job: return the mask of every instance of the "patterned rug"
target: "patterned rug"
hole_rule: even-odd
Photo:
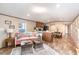
[[[43,44],[43,47],[35,49],[33,48],[31,53],[27,53],[25,51],[23,55],[59,55],[59,53],[54,50],[47,45],[45,44]],[[13,48],[11,54],[12,55],[22,55],[21,52],[22,54],[21,47],[15,47],[17,48]]]

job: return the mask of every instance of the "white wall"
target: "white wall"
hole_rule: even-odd
[[[27,31],[29,31],[33,32],[34,31],[34,27],[36,27],[36,22],[32,22],[28,21],[26,22],[27,24]]]
[[[3,45],[3,42],[7,36],[6,32],[5,34],[5,29],[4,28],[0,28],[0,49]]]
[[[57,22],[53,22],[55,23],[50,23],[48,24],[49,28],[49,31],[54,32],[58,31],[56,30],[58,29],[59,33],[60,31],[64,36],[67,32],[68,33],[67,25],[63,24],[65,23]]]
[[[17,31],[18,33],[19,26],[18,28],[20,21],[21,23],[21,19],[13,18],[14,17],[9,17],[4,15],[0,15],[0,30],[2,28],[6,30],[9,28],[9,25],[5,24],[5,20],[9,20],[12,21],[12,25],[15,25],[15,28],[13,33],[12,34],[13,37]],[[31,21],[23,20],[26,24],[26,26],[27,30],[25,31],[30,31],[30,32],[34,31],[34,27],[36,26],[36,23]],[[1,36],[0,34],[0,49],[2,46],[1,47],[3,40],[4,42],[5,37],[7,37],[6,33],[3,34],[3,32],[0,32]]]
[[[79,39],[78,38],[79,34],[78,36],[79,32],[78,34],[79,24],[79,15],[75,20],[70,26],[70,29],[69,29],[71,37],[72,37],[77,44],[79,48]]]

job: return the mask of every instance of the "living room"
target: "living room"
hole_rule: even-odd
[[[28,3],[30,4],[26,3],[0,3],[0,55],[31,55],[29,54],[34,55],[78,55],[79,53],[78,48],[79,50],[79,25],[78,27],[79,23],[79,10],[78,12],[79,8],[78,9],[79,5],[78,3],[59,3],[61,4],[55,3]],[[63,16],[64,15],[66,16]]]

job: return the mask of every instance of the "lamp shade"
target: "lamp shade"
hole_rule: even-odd
[[[13,31],[13,29],[7,29],[7,33],[12,33]]]

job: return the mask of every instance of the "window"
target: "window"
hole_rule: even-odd
[[[19,24],[19,32],[25,33],[26,31],[26,23],[22,22],[20,23]]]

